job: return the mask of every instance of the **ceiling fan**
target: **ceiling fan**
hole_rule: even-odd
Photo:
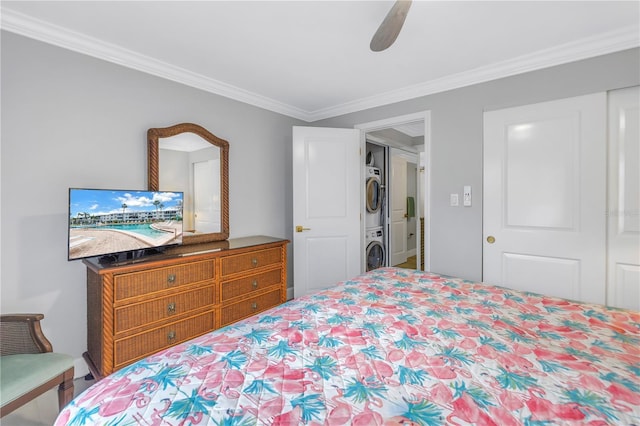
[[[411,0],[397,0],[388,13],[373,37],[370,44],[370,49],[375,52],[378,52],[386,49],[392,45],[396,39],[403,25],[412,2]]]

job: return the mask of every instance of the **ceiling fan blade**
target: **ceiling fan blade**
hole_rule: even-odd
[[[377,52],[384,50],[391,46],[396,39],[403,25],[412,2],[411,0],[397,0],[388,13],[371,40],[370,47],[372,51]]]

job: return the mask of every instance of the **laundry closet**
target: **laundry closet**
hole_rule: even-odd
[[[423,269],[423,262],[416,261],[423,256],[419,244],[424,238],[420,219],[422,210],[419,201],[419,180],[420,176],[419,153],[401,150],[386,144],[384,140],[373,141],[374,135],[367,135],[363,168],[365,205],[364,218],[364,270],[368,271],[386,266],[396,266],[414,269]]]
[[[387,219],[388,205],[386,195],[387,191],[388,147],[367,142],[364,168],[365,202],[365,252],[366,272],[375,269],[388,265],[386,250],[388,246],[387,237],[389,233],[384,231],[387,226]]]

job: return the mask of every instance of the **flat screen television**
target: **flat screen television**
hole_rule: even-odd
[[[160,253],[169,246],[181,244],[183,231],[182,223],[183,205],[183,192],[92,189],[82,188],[69,188],[68,239],[68,260],[98,257],[99,263],[115,263]]]

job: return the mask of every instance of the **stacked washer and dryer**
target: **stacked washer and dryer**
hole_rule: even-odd
[[[384,233],[385,193],[385,187],[381,169],[374,166],[374,158],[371,152],[368,151],[365,178],[366,204],[365,235],[365,247],[366,270],[369,271],[386,265],[386,254]]]

